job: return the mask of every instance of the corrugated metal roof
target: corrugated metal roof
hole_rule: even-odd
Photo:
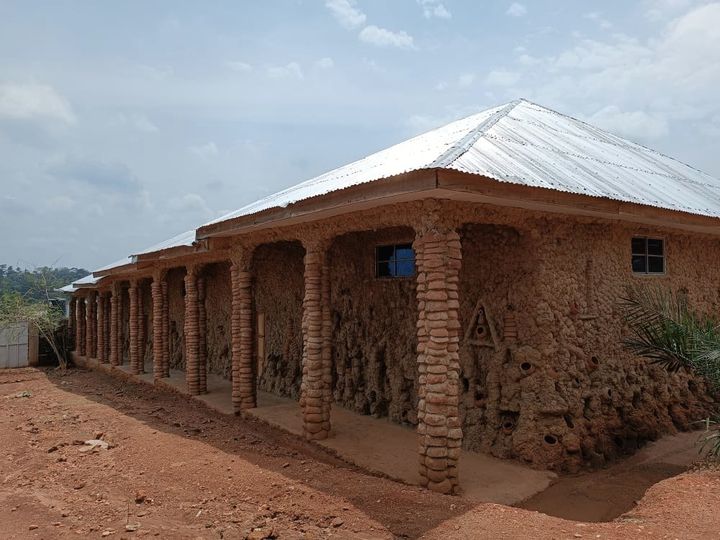
[[[177,247],[192,246],[196,238],[195,233],[195,228],[177,235],[169,239],[137,252],[133,253],[132,257],[140,255],[158,252]]]
[[[499,181],[628,202],[720,218],[720,181],[681,162],[572,118],[524,100],[518,100],[451,123],[329,172],[234,211],[206,224],[216,223],[274,208],[283,207],[313,197],[412,171],[435,168],[456,170],[485,176]]]
[[[133,261],[131,257],[126,257],[124,258],[94,270],[93,273],[101,272],[104,271],[109,270],[123,266],[133,264]]]

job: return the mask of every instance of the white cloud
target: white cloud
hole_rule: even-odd
[[[367,19],[366,15],[355,7],[355,0],[326,0],[325,5],[332,13],[336,20],[344,27],[348,29],[354,29],[363,25]]]
[[[458,86],[461,88],[466,88],[472,85],[476,78],[475,74],[471,73],[466,73],[458,76]]]
[[[423,16],[428,19],[435,18],[450,19],[452,15],[442,2],[438,0],[417,0],[418,4],[423,8]]]
[[[613,105],[602,108],[586,119],[588,122],[614,133],[633,139],[639,139],[646,140],[657,139],[668,134],[669,130],[667,120],[659,115],[653,115],[641,110],[625,112],[618,107]]]
[[[489,72],[485,79],[486,84],[494,86],[511,86],[517,83],[520,79],[521,75],[516,72],[505,70],[494,70]]]
[[[216,156],[219,154],[219,150],[215,142],[211,141],[204,144],[192,146],[189,147],[190,152],[195,155],[199,157],[204,159],[208,159]]]
[[[253,70],[253,66],[247,62],[239,61],[226,61],[226,66],[230,69],[234,71],[241,72],[249,72]]]
[[[527,14],[527,8],[522,4],[517,2],[513,2],[508,8],[506,12],[507,15],[515,17],[521,17]]]
[[[406,49],[410,49],[414,48],[414,41],[412,36],[403,31],[394,32],[374,25],[368,25],[360,32],[359,37],[361,41],[378,46],[391,46]]]
[[[697,3],[697,0],[645,0],[644,4],[647,10],[645,15],[651,20],[656,21],[675,16],[681,11],[687,8],[694,3]]]
[[[47,207],[51,210],[66,211],[73,209],[76,205],[76,201],[70,197],[63,195],[53,197],[49,198],[46,202]]]
[[[75,122],[76,118],[68,101],[51,86],[42,84],[30,83],[11,83],[0,83],[0,118],[21,119],[51,119],[71,124]]]
[[[189,212],[198,213],[202,215],[211,216],[213,213],[202,196],[196,193],[187,193],[182,196],[173,198],[168,203],[168,208],[174,212]]]
[[[283,66],[267,66],[266,71],[267,75],[272,78],[286,78],[293,77],[297,79],[303,79],[304,75],[301,66],[296,62],[291,62]]]
[[[583,15],[584,18],[593,21],[598,24],[601,29],[609,29],[613,27],[613,24],[602,16],[599,12],[590,12]]]
[[[151,133],[159,131],[159,128],[143,114],[135,113],[123,114],[125,113],[118,113],[113,119],[111,123],[112,126],[127,126],[137,130],[138,131],[147,133]]]
[[[533,81],[533,89],[527,91],[527,98],[581,114],[589,121],[630,138],[649,141],[663,137],[675,130],[690,129],[697,133],[712,131],[714,118],[720,113],[717,91],[720,84],[720,2],[697,7],[663,25],[658,33],[643,41],[615,33],[602,40],[581,39],[573,46],[555,54],[536,59],[536,63],[527,66],[523,72],[523,80]]]
[[[320,69],[332,69],[334,66],[334,62],[332,58],[328,57],[324,57],[320,59],[319,59],[315,62],[315,66]]]

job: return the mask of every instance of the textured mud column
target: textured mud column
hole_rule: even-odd
[[[101,363],[105,363],[107,359],[105,355],[105,304],[105,296],[102,292],[97,295],[97,358]]]
[[[142,288],[139,283],[136,292],[137,295],[138,315],[137,323],[138,345],[138,373],[144,373],[145,371],[146,335],[145,314]]]
[[[83,314],[83,309],[84,299],[80,297],[75,297],[75,350],[77,354],[84,355],[85,346],[83,332],[83,323],[84,319]]]
[[[317,440],[327,439],[330,431],[330,407],[332,398],[329,365],[330,346],[329,307],[329,280],[326,249],[326,243],[315,240],[304,242],[306,252],[304,260],[304,272],[305,292],[303,302],[302,330],[303,334],[303,360],[300,404],[303,412],[303,431],[306,439]]]
[[[198,364],[199,358],[198,351],[199,341],[197,276],[198,270],[196,266],[188,266],[185,278],[185,316],[184,329],[186,356],[186,373],[185,375],[187,388],[190,395],[197,395],[200,393],[199,388],[199,381]]]
[[[162,301],[162,373],[161,377],[168,378],[170,375],[170,370],[169,361],[170,357],[169,346],[170,324],[169,307],[168,283],[164,275],[161,283]]]
[[[130,371],[133,374],[139,374],[139,354],[138,331],[139,322],[138,319],[139,314],[138,305],[138,289],[137,282],[132,280],[128,291],[129,293],[129,349]]]
[[[164,351],[165,347],[164,338],[164,314],[165,306],[163,292],[164,273],[156,273],[153,277],[151,285],[152,306],[153,314],[153,325],[152,329],[153,333],[153,378],[158,379],[164,377]]]
[[[93,292],[90,292],[86,298],[85,313],[86,318],[85,321],[85,353],[88,358],[95,358],[94,343],[94,330],[96,327],[96,322],[94,319],[94,314],[95,296]]]
[[[462,432],[459,417],[459,350],[458,289],[461,254],[459,235],[453,230],[426,225],[418,229],[414,245],[417,265],[417,284],[418,318],[417,326],[419,387],[418,426],[421,482],[431,490],[443,493],[458,493],[458,463],[462,438]]]
[[[253,366],[252,288],[252,280],[249,268],[252,252],[250,248],[240,248],[235,251],[231,260],[232,300],[231,326],[232,362],[232,397],[233,407],[236,414],[242,411],[256,406],[255,376]]]
[[[69,302],[68,329],[69,335],[72,335],[74,340],[74,346],[73,350],[77,350],[77,344],[76,335],[77,331],[76,326],[76,304],[77,300],[76,297],[71,297]]]
[[[119,365],[119,356],[120,352],[119,345],[119,301],[119,287],[114,284],[110,294],[110,363],[113,367]]]
[[[206,297],[206,283],[205,278],[201,276],[197,279],[198,295],[198,327],[199,331],[198,342],[198,380],[199,392],[203,394],[207,393],[207,338],[206,334],[207,330],[207,316],[205,303]]]

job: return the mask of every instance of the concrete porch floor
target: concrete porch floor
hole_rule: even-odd
[[[334,405],[331,412],[332,432],[328,439],[316,443],[331,450],[345,460],[367,470],[410,484],[419,485],[418,460],[418,441],[415,431],[386,420],[359,414]],[[470,451],[463,451],[460,460],[460,482],[463,498],[478,502],[491,502],[509,505],[517,504],[546,489],[558,476],[552,472],[535,470],[517,463]],[[258,390],[257,397],[257,408],[245,411],[245,414],[291,433],[302,436],[302,419],[300,407],[296,401]],[[231,382],[219,376],[209,374],[207,379],[208,393],[193,397],[220,413],[232,415]],[[158,383],[187,395],[184,372],[172,369],[169,378],[161,379]],[[153,384],[152,364],[145,364],[145,372],[135,377],[144,382]],[[115,367],[131,378],[129,364]],[[94,367],[92,359],[87,367]]]

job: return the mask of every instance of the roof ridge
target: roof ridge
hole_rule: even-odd
[[[478,140],[484,136],[487,131],[508,114],[517,106],[525,100],[519,99],[509,103],[486,119],[479,124],[453,145],[444,152],[429,165],[428,168],[446,168],[468,151]]]

